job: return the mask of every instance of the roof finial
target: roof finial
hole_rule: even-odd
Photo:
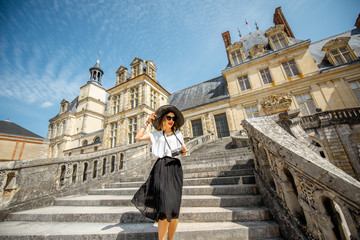
[[[242,35],[239,28],[238,29],[240,39],[242,36]]]
[[[99,50],[98,57],[98,58],[97,62],[100,63],[101,51],[102,50]]]
[[[259,30],[259,28],[256,21],[255,20],[255,25],[257,30]]]

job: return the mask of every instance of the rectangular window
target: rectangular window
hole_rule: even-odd
[[[338,66],[342,64],[352,62],[352,60],[349,51],[345,48],[341,48],[331,51],[331,53],[335,59],[335,60]]]
[[[193,137],[202,136],[203,134],[202,123],[201,119],[197,119],[199,120],[195,120],[191,121],[193,133]]]
[[[231,53],[232,58],[234,65],[238,65],[242,63],[243,62],[241,54],[241,52],[239,49],[238,51]]]
[[[245,76],[238,78],[238,81],[242,92],[243,91],[249,89],[251,89],[250,83],[248,77],[249,76]]]
[[[295,76],[299,74],[299,72],[297,68],[294,60],[290,60],[292,61],[286,62],[282,64],[286,73],[287,77],[290,77]]]
[[[251,107],[245,108],[246,113],[248,118],[252,118],[259,117],[259,112],[257,106],[255,106]]]
[[[137,118],[135,117],[129,119],[129,135],[128,133],[129,139],[129,144],[135,143],[135,138],[137,131]]]
[[[274,50],[278,50],[282,48],[285,48],[287,46],[286,42],[285,37],[284,35],[280,33],[280,34],[275,35],[271,38],[274,44],[275,48]]]
[[[139,104],[139,88],[134,88],[130,90],[130,100],[131,108],[134,108],[138,106]]]
[[[312,98],[310,94],[308,93],[304,94],[295,96],[297,102],[300,108],[302,115],[308,115],[315,114],[315,108],[316,108]]]
[[[120,95],[116,95],[114,96],[113,97],[113,113],[115,114],[119,112],[120,112]]]
[[[156,94],[156,92],[152,89],[151,89],[150,98],[150,107],[154,109],[158,108],[157,107]]]
[[[360,81],[355,81],[350,83],[349,83],[351,88],[353,91],[356,97],[360,104]]]
[[[263,82],[264,84],[268,84],[272,82],[273,82],[273,81],[270,74],[268,67],[267,69],[261,70],[260,69],[261,76],[263,80]]]
[[[111,132],[110,137],[111,135],[110,139],[111,143],[111,148],[112,148],[116,146],[117,130],[117,123],[112,123],[111,126],[111,130],[110,130]]]

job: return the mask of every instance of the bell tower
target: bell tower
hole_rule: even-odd
[[[89,78],[89,82],[91,82],[99,84],[101,87],[102,76],[104,72],[103,71],[100,66],[100,60],[98,59],[96,63],[93,67],[89,69],[90,74]]]

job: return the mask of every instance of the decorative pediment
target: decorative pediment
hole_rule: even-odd
[[[268,53],[268,50],[265,50],[265,45],[263,44],[256,44],[256,45],[252,47],[249,51],[250,54],[252,59],[262,56]]]
[[[284,32],[285,34],[284,29],[284,25],[282,24],[280,24],[273,27],[270,27],[265,33],[266,38],[267,37],[280,32]]]
[[[239,41],[240,42],[235,42],[235,43],[228,46],[226,50],[229,51],[236,50],[234,49],[239,49],[243,47],[243,43]]]
[[[133,58],[135,59],[131,62],[130,66],[138,65],[139,64],[145,62],[141,59],[136,57],[137,58]]]
[[[122,66],[121,66],[117,69],[116,74],[118,74],[124,72],[128,70],[126,67]]]
[[[264,109],[267,115],[269,115],[276,114],[276,113],[288,111],[292,102],[292,99],[290,95],[288,94],[274,94],[276,95],[272,95],[265,98],[263,100],[261,103],[261,105]]]
[[[322,51],[327,51],[328,49],[337,48],[347,45],[349,40],[350,40],[351,37],[339,37],[335,39],[333,39],[329,41],[323,46]]]
[[[144,63],[148,66],[150,66],[156,70],[157,70],[155,63],[151,60],[148,60]]]

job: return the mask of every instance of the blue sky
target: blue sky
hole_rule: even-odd
[[[280,6],[296,38],[314,42],[355,28],[354,24],[360,9],[359,0],[285,0],[254,0],[250,1],[236,0],[148,0],[144,1],[120,0],[116,1],[100,0],[33,0],[29,1],[17,0],[0,0],[0,120],[8,119],[46,138],[48,120],[58,113],[62,99],[72,100],[79,94],[79,88],[87,82],[89,75],[89,68],[95,64],[101,49],[100,65],[104,71],[102,84],[107,90],[115,85],[115,72],[120,65],[130,68],[130,63],[135,57],[154,61],[157,67],[157,78],[161,85],[171,93],[219,76],[227,64],[227,59],[221,34],[229,29],[233,42],[239,40],[238,27],[243,35],[250,33],[244,19],[248,20],[251,32],[255,30],[255,20],[263,32],[273,25],[273,16],[275,8]]]

